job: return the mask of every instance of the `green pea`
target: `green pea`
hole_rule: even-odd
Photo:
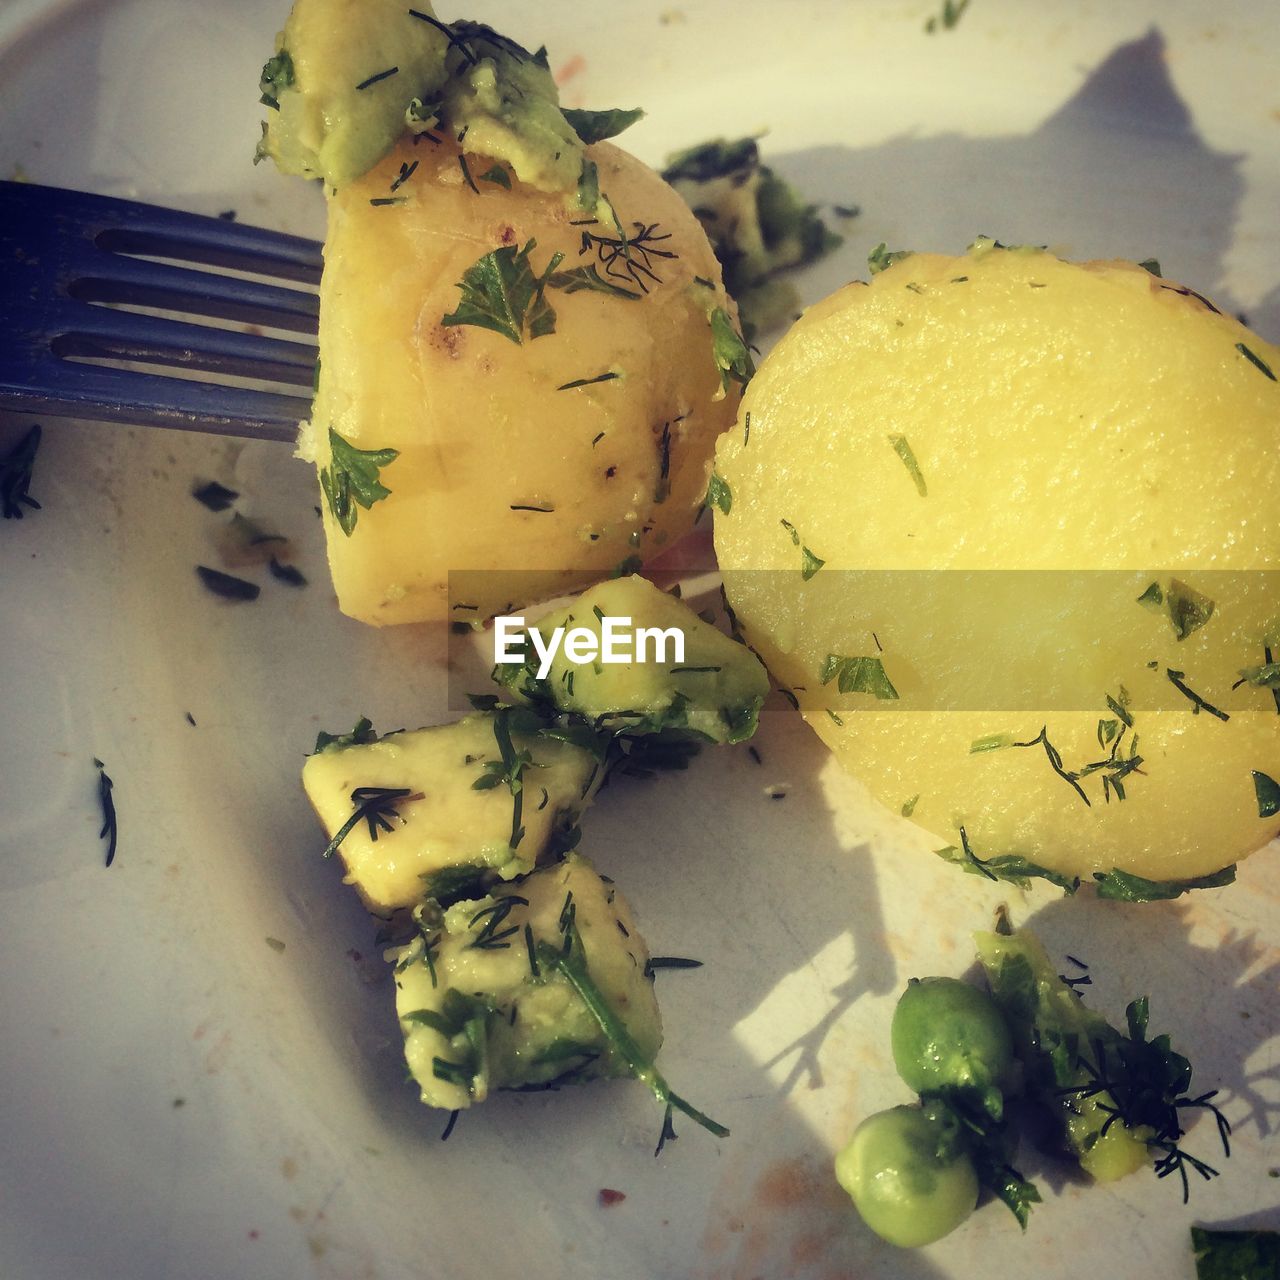
[[[934,1242],[958,1227],[974,1210],[980,1189],[973,1163],[936,1114],[915,1107],[901,1106],[875,1114],[863,1121],[835,1162],[836,1177],[869,1227],[886,1241],[902,1247],[915,1247]]]
[[[952,1088],[964,1088],[986,1093],[1003,1085],[1009,1079],[1013,1058],[1012,1040],[1004,1016],[988,994],[962,981],[944,976],[910,981],[895,1010],[890,1032],[895,1067],[909,1087],[921,1094]]]

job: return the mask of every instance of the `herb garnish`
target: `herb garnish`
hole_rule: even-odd
[[[1276,376],[1267,363],[1243,343],[1238,343],[1234,346],[1242,355],[1271,381],[1277,381]]]
[[[717,306],[708,314],[712,333],[712,348],[713,358],[720,375],[722,390],[727,392],[731,384],[735,382],[744,389],[754,375],[755,367],[747,344],[725,308]]]
[[[673,956],[652,956],[645,965],[644,972],[644,977],[652,977],[655,971],[662,969],[690,969],[702,967],[704,962],[695,959]]]
[[[1230,715],[1214,706],[1208,702],[1188,686],[1184,681],[1185,672],[1166,668],[1166,674],[1171,683],[1193,703],[1193,715],[1198,715],[1203,710],[1224,722],[1229,721]]]
[[[509,845],[514,852],[526,832],[522,824],[524,778],[524,769],[533,765],[530,752],[517,750],[513,741],[512,733],[536,733],[544,727],[541,718],[531,708],[515,706],[499,706],[494,709],[493,729],[500,756],[499,760],[486,762],[483,773],[472,784],[474,790],[489,790],[505,782],[513,798],[513,816]]]
[[[389,189],[393,193],[397,191],[412,175],[416,170],[420,162],[416,159],[410,163],[402,162],[398,174],[392,182]]]
[[[927,485],[911,446],[906,436],[898,434],[889,434],[887,438],[906,468],[912,479],[919,495],[923,497],[927,497]]]
[[[362,716],[357,721],[353,729],[347,734],[333,735],[321,730],[318,734],[312,755],[331,749],[345,749],[353,746],[364,745],[377,741],[378,735],[374,732],[370,719]]]
[[[99,833],[99,839],[105,838],[109,841],[104,866],[111,867],[116,853],[118,838],[118,821],[113,796],[113,780],[106,774],[103,762],[95,757],[93,763],[99,771],[97,793],[103,817],[103,823]]]
[[[209,510],[215,512],[222,512],[230,507],[239,494],[215,481],[210,481],[205,484],[194,488],[191,492],[192,496]]]
[[[468,945],[469,949],[492,950],[509,948],[510,943],[504,940],[520,931],[520,925],[514,924],[501,928],[516,905],[529,906],[529,900],[519,895],[512,893],[497,898],[491,906],[481,908],[469,918],[468,927],[473,930],[479,921],[485,921],[478,935]]]
[[[459,286],[462,296],[457,310],[443,317],[444,326],[471,325],[497,332],[518,345],[523,343],[526,330],[531,340],[555,332],[556,313],[545,298],[545,290],[549,279],[563,258],[561,253],[553,254],[548,266],[541,276],[535,275],[529,258],[537,241],[530,239],[522,249],[504,246],[487,253],[465,272]]]
[[[724,516],[730,514],[733,500],[731,488],[726,481],[713,471],[709,479],[708,486],[704,502],[705,507],[718,509]]]
[[[1280,1275],[1280,1232],[1272,1230],[1222,1230],[1192,1226],[1190,1230],[1197,1280],[1273,1280]]]
[[[485,181],[502,187],[507,190],[511,190],[511,177],[507,170],[499,163],[496,163],[479,176],[479,181]]]
[[[888,251],[886,242],[881,242],[872,250],[867,259],[869,273],[873,275],[878,274],[897,262],[914,255],[915,250]]]
[[[980,875],[992,881],[1006,881],[1024,890],[1028,889],[1032,878],[1043,879],[1062,889],[1067,896],[1074,895],[1080,884],[1078,877],[1071,877],[1034,863],[1019,855],[999,855],[989,859],[980,859],[972,850],[964,826],[959,826],[961,847],[948,846],[935,852],[943,860],[960,866],[969,873]],[[910,816],[905,805],[904,816]],[[913,811],[914,802],[909,802]]]
[[[620,109],[590,110],[561,108],[563,116],[583,144],[590,145],[617,136],[642,118],[645,113],[640,109]]]
[[[562,115],[583,143],[589,145],[617,136],[643,117],[645,113],[640,109],[623,109],[589,110],[562,108]]]
[[[934,34],[939,28],[949,30],[955,28],[969,5],[970,0],[945,0],[940,14],[927,19],[924,25],[925,33]]]
[[[635,229],[633,236],[626,234],[606,198],[602,196],[598,203],[608,208],[616,235],[584,230],[581,234],[580,255],[594,248],[606,276],[616,280],[628,279],[644,293],[648,292],[649,282],[662,283],[656,272],[653,260],[675,260],[679,254],[657,246],[672,238],[670,233],[658,234],[659,223],[647,224],[637,221],[632,224]],[[599,225],[595,218],[586,225]]]
[[[0,461],[0,513],[6,519],[21,519],[24,515],[24,508],[40,509],[40,503],[30,495],[29,488],[32,478],[35,458],[42,436],[42,426],[35,423]]]
[[[1264,644],[1263,649],[1264,662],[1260,665],[1245,668],[1240,671],[1241,679],[1231,686],[1233,690],[1246,683],[1259,688],[1265,688],[1269,690],[1275,703],[1277,714],[1280,714],[1280,663],[1274,662],[1272,651],[1269,644]]]
[[[1158,278],[1162,278],[1162,272],[1160,264],[1158,260],[1154,258],[1150,258],[1139,261],[1137,265],[1152,275]]]
[[[586,291],[602,293],[608,296],[638,301],[642,295],[603,278],[596,265],[592,264],[552,273],[547,280],[549,286],[563,291],[568,294]]]
[[[351,800],[354,806],[353,813],[334,835],[322,853],[322,858],[330,858],[346,838],[359,824],[362,820],[366,822],[370,841],[376,842],[380,832],[392,832],[391,818],[400,816],[397,807],[402,801],[422,798],[421,793],[415,793],[409,788],[357,787],[351,791]]]
[[[1266,774],[1256,770],[1251,773],[1255,789],[1259,818],[1268,818],[1280,813],[1280,784]]]
[[[1094,879],[1097,883],[1097,893],[1100,898],[1136,903],[1174,899],[1191,890],[1222,887],[1233,883],[1236,877],[1236,867],[1232,865],[1205,876],[1179,880],[1159,881],[1151,880],[1117,869],[1105,873],[1095,872]]]
[[[660,1152],[665,1141],[675,1137],[671,1122],[672,1110],[678,1110],[718,1137],[729,1137],[729,1130],[701,1112],[672,1090],[652,1059],[645,1056],[625,1025],[589,974],[581,940],[571,918],[564,928],[564,946],[559,948],[541,940],[536,947],[537,960],[544,970],[560,974],[568,981],[600,1028],[612,1051],[617,1054],[632,1076],[646,1086],[665,1107],[662,1134],[657,1148]]]
[[[261,588],[256,584],[199,564],[196,572],[204,586],[214,594],[222,598],[234,601],[252,601],[258,598]]]
[[[1137,599],[1137,603],[1156,612],[1167,611],[1178,641],[1184,640],[1210,620],[1216,607],[1214,601],[1198,592],[1185,583],[1175,578],[1170,580],[1168,591],[1162,589],[1159,583],[1153,581]]]
[[[829,653],[819,671],[820,683],[825,686],[835,679],[840,693],[854,692],[870,694],[878,700],[898,700],[899,695],[886,673],[881,658],[873,656],[844,656]]]
[[[802,564],[801,571],[803,581],[809,581],[825,565],[826,561],[818,557],[805,545],[802,549]]]
[[[293,85],[295,78],[291,56],[287,50],[282,49],[264,63],[260,79],[261,103],[275,110],[279,110],[278,94]]]
[[[1076,1064],[1089,1078],[1088,1083],[1062,1090],[1064,1099],[1077,1100],[1106,1097],[1098,1106],[1110,1114],[1102,1132],[1116,1120],[1131,1132],[1149,1130],[1154,1135],[1145,1140],[1157,1157],[1154,1170],[1160,1179],[1176,1172],[1181,1178],[1184,1204],[1189,1200],[1188,1166],[1207,1181],[1219,1171],[1181,1148],[1179,1141],[1185,1133],[1180,1116],[1185,1109],[1205,1109],[1213,1113],[1224,1154],[1229,1157],[1231,1125],[1213,1101],[1217,1089],[1192,1098],[1187,1092],[1193,1075],[1190,1061],[1172,1049],[1168,1034],[1147,1040],[1149,1012],[1147,996],[1130,1002],[1126,1009],[1127,1036],[1098,1037],[1092,1040],[1093,1061],[1080,1049]]]
[[[331,452],[330,465],[321,470],[320,481],[330,512],[346,535],[351,536],[357,522],[359,507],[367,510],[392,493],[380,481],[380,469],[390,464],[399,456],[399,451],[388,447],[380,450],[360,450],[330,427],[328,432]]]
[[[397,74],[399,70],[398,66],[393,66],[367,78],[355,86],[355,91],[362,91],[377,83],[393,76]]]

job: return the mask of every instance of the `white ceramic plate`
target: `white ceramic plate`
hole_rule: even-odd
[[[720,1142],[691,1126],[655,1161],[660,1112],[641,1087],[622,1083],[551,1095],[505,1095],[464,1117],[449,1142],[403,1081],[396,1026],[370,923],[327,862],[297,779],[317,727],[428,722],[446,715],[439,640],[419,627],[377,633],[339,616],[328,589],[311,473],[282,447],[240,446],[154,431],[49,422],[33,488],[44,509],[0,529],[4,744],[0,746],[0,1272],[13,1280],[245,1277],[777,1277],[1191,1275],[1190,1221],[1279,1224],[1277,1030],[1277,862],[1274,848],[1247,863],[1235,888],[1144,909],[996,892],[928,857],[931,840],[871,805],[792,715],[766,715],[757,766],[744,751],[709,753],[685,776],[613,790],[590,816],[587,849],[627,887],[655,951],[699,956],[703,970],[660,975],[670,1079],[734,1131]],[[518,4],[477,0],[475,15],[551,49],[569,104],[649,108],[627,143],[648,160],[707,136],[768,130],[767,156],[816,200],[863,206],[842,251],[802,280],[810,299],[857,273],[874,243],[959,250],[976,232],[1047,243],[1070,254],[1161,258],[1168,272],[1243,310],[1273,340],[1280,331],[1280,250],[1277,246],[1280,14],[1245,2],[1041,5],[975,0],[956,30],[924,34],[933,2]],[[1222,1176],[1182,1207],[1176,1186],[1137,1176],[1112,1189],[1087,1189],[1025,1154],[1049,1195],[1024,1237],[1001,1206],[988,1206],[941,1246],[908,1255],[881,1245],[862,1228],[828,1175],[831,1154],[866,1112],[905,1098],[888,1062],[888,1014],[908,975],[962,972],[999,896],[1050,943],[1093,962],[1093,999],[1115,1017],[1129,996],[1150,993],[1154,1025],[1194,1052],[1199,1086],[1221,1085],[1236,1137]],[[248,162],[257,133],[256,76],[286,5],[254,0],[11,1],[0,13],[0,171],[211,212],[234,206],[244,220],[319,233],[319,194]],[[232,483],[299,544],[309,590],[269,585],[254,606],[227,606],[200,590],[191,567],[210,558],[215,519],[188,497],[196,476]],[[116,866],[103,870],[92,756],[115,778],[121,836]],[[1212,1158],[1213,1135],[1202,1122],[1193,1142]],[[26,422],[0,422],[5,445]],[[627,1197],[603,1208],[602,1187]]]

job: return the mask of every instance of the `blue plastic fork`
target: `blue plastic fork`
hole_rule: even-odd
[[[321,246],[315,241],[223,220],[113,198],[26,183],[0,182],[0,408],[36,415],[150,425],[289,441],[309,412],[315,369]],[[298,342],[126,309],[137,307],[308,334],[312,341]],[[306,394],[218,383],[222,376],[308,389]],[[211,375],[210,381],[117,367],[126,362]],[[303,284],[299,289],[220,273],[228,270]]]

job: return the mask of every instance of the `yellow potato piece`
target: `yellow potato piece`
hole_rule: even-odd
[[[324,470],[330,463],[330,428],[360,451],[397,450],[377,476],[391,495],[357,511],[355,528],[345,535],[324,503],[330,563],[340,606],[348,615],[376,625],[438,619],[450,614],[449,572],[491,571],[479,580],[469,572],[465,611],[450,616],[471,620],[606,576],[631,557],[643,562],[692,527],[705,491],[714,437],[732,421],[737,393],[725,397],[713,355],[709,310],[730,304],[705,236],[690,210],[654,172],[618,149],[601,142],[588,151],[629,243],[625,251],[582,241],[585,234],[617,238],[617,228],[600,221],[585,226],[570,197],[536,192],[498,165],[503,181],[485,180],[486,163],[471,155],[466,173],[451,142],[406,141],[367,175],[333,194],[321,297],[320,346],[322,365],[312,422],[304,428],[300,451]],[[459,281],[483,256],[503,247],[521,251],[534,240],[527,261],[539,277],[560,252],[560,272],[589,266],[634,297],[548,285],[544,295],[555,311],[554,332],[535,337],[525,328],[520,341],[474,324],[443,324],[463,302]],[[403,166],[418,167],[391,193]]]
[[[718,442],[716,468],[733,497],[729,514],[716,511],[716,551],[745,634],[839,760],[882,800],[956,846],[961,825],[976,857],[1016,855],[1069,876],[1118,869],[1159,881],[1203,876],[1238,860],[1276,836],[1280,821],[1258,790],[1280,775],[1280,711],[1268,686],[1230,687],[1280,645],[1280,574],[1280,534],[1280,383],[1280,351],[1184,288],[1125,262],[1065,263],[1045,252],[983,248],[958,258],[916,254],[812,307],[766,360],[743,398],[741,423]],[[1214,598],[1213,614],[1178,640],[1170,598]],[[828,655],[869,660],[849,677],[851,689],[875,686],[876,665],[893,688],[841,694]],[[988,615],[1013,620],[999,645],[977,634]],[[999,701],[1022,687],[1051,690],[1049,702]],[[1136,600],[1157,580],[1164,604],[1144,609]],[[1193,703],[1193,694],[1230,715],[1226,721]],[[990,570],[1050,571],[1020,578]],[[1124,705],[1127,726],[1105,698]]]
[[[513,733],[515,749],[531,754],[519,822],[524,832],[513,849],[513,796],[507,784],[475,790],[488,762],[500,760],[492,714],[479,714],[451,724],[387,735],[378,741],[346,747],[331,746],[308,757],[301,774],[306,794],[331,838],[351,819],[355,806],[351,793],[358,788],[408,789],[412,794],[388,807],[388,832],[361,820],[346,835],[336,851],[347,869],[346,882],[354,886],[370,911],[384,914],[416,905],[428,894],[461,876],[484,874],[506,880],[526,873],[590,803],[601,773],[594,756],[578,747],[546,738]]]

